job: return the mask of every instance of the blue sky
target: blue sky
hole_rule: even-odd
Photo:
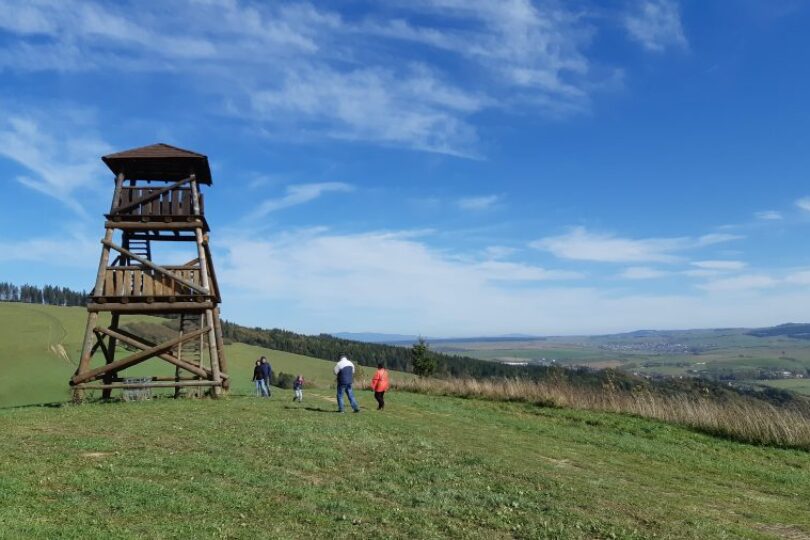
[[[809,2],[631,0],[610,2],[519,0],[441,0],[254,3],[232,0],[120,3],[0,0],[0,280],[89,288],[97,265],[103,213],[109,205],[113,179],[98,157],[111,152],[161,141],[208,154],[216,183],[206,194],[225,317],[245,324],[280,327],[306,332],[371,331],[463,336],[517,332],[542,334],[591,333],[653,328],[759,325],[810,320],[810,174]]]

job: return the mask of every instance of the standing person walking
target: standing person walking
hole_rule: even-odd
[[[371,387],[374,392],[375,399],[378,403],[378,410],[383,410],[385,405],[384,398],[384,394],[389,388],[389,376],[387,371],[384,367],[383,363],[379,362],[377,366],[377,370],[374,375],[371,381]]]
[[[255,364],[253,375],[253,380],[255,384],[256,390],[256,395],[262,397],[269,396],[269,391],[266,384],[263,374],[262,365],[260,360],[257,360]]]
[[[293,401],[302,402],[303,394],[304,378],[299,373],[293,383],[294,397]]]
[[[355,398],[352,388],[353,377],[354,373],[354,364],[345,357],[343,354],[340,359],[336,364],[334,368],[334,372],[336,376],[337,388],[337,401],[339,412],[343,414],[344,410],[343,393],[345,392],[349,400],[350,405],[355,413],[361,412]]]
[[[271,395],[271,387],[272,371],[272,367],[267,360],[263,355],[260,359],[261,365],[262,376],[264,380],[267,391],[267,396],[270,397]]]

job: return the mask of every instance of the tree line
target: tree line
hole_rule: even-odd
[[[17,285],[7,282],[0,282],[0,301],[15,302],[64,306],[86,306],[88,294],[84,291],[76,291],[68,288],[48,285],[41,287],[26,284],[22,285]]]
[[[335,337],[328,334],[306,335],[280,329],[248,328],[223,319],[223,336],[227,342],[238,342],[318,358],[337,361],[343,354],[359,365],[374,367],[381,361],[388,369],[442,377],[464,377],[481,378],[504,377],[542,378],[558,368],[540,366],[514,366],[463,356],[435,352],[422,340],[412,348],[355,341]]]

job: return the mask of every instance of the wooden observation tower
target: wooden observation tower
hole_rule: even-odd
[[[155,144],[104,156],[102,160],[116,176],[110,212],[106,215],[105,232],[97,277],[88,306],[88,319],[79,366],[70,381],[76,401],[80,401],[88,389],[102,390],[102,397],[109,398],[114,389],[157,388],[174,388],[177,396],[185,386],[209,390],[212,396],[219,396],[229,385],[218,307],[221,299],[208,244],[208,225],[204,215],[204,199],[199,186],[213,184],[206,155],[162,144]],[[176,337],[158,340],[143,337],[125,325],[124,317],[147,314],[173,319]],[[131,378],[122,372],[154,357],[174,365],[175,375]],[[189,262],[172,266],[159,262],[166,252],[175,257],[184,249]],[[109,326],[100,324],[102,312],[110,312]],[[127,347],[128,354],[116,356],[117,347]]]

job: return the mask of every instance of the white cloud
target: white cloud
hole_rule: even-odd
[[[19,183],[44,195],[55,198],[77,213],[84,214],[85,210],[75,196],[76,192],[98,187],[109,174],[105,173],[100,156],[112,150],[109,146],[93,134],[86,124],[86,119],[80,111],[61,111],[55,110],[33,114],[8,114],[0,119],[0,156],[16,163],[27,171],[16,178]]]
[[[654,279],[667,276],[671,273],[666,271],[649,267],[638,266],[636,267],[629,267],[620,273],[619,277],[626,279],[637,280]]]
[[[279,325],[277,310],[283,308],[283,325],[299,331],[319,332],[337,328],[359,331],[420,332],[431,335],[475,335],[516,332],[541,334],[596,333],[637,329],[736,326],[763,326],[805,317],[810,293],[774,287],[776,280],[767,276],[750,276],[732,281],[717,281],[696,292],[673,294],[642,294],[594,287],[581,280],[563,284],[560,280],[579,277],[520,263],[510,264],[461,258],[430,246],[425,235],[412,232],[396,233],[335,234],[322,229],[283,234],[259,240],[243,237],[222,238],[213,246],[217,251],[221,282],[227,295],[226,318],[233,312],[243,324]]]
[[[415,0],[390,9],[374,6],[361,17],[344,17],[328,4],[197,1],[176,2],[169,11],[157,3],[106,3],[86,1],[35,2],[0,0],[0,27],[16,36],[0,52],[0,69],[23,71],[94,71],[165,72],[175,77],[203,78],[204,84],[191,82],[186,89],[201,99],[218,98],[220,110],[206,102],[199,108],[250,118],[262,133],[287,139],[324,137],[381,144],[465,157],[481,156],[474,116],[481,111],[496,108],[558,117],[589,109],[590,94],[614,81],[619,70],[593,63],[586,54],[594,32],[587,13],[561,3],[534,3],[529,0]],[[403,41],[432,49],[428,54],[414,53],[414,48],[400,46]],[[193,32],[181,33],[177,28],[193,28]]]
[[[767,211],[760,211],[755,213],[756,219],[765,221],[782,220],[783,218],[782,214],[777,211],[769,210]]]
[[[699,247],[709,246],[721,243],[744,239],[745,237],[741,235],[726,233],[710,233],[699,237],[695,245]]]
[[[810,211],[810,197],[804,197],[795,201],[796,206],[805,211]]]
[[[270,199],[263,201],[255,211],[250,215],[249,219],[257,219],[263,217],[272,212],[286,208],[306,203],[318,198],[325,193],[332,192],[350,192],[354,190],[354,186],[340,182],[328,182],[324,183],[297,184],[287,186],[285,195],[281,197]]]
[[[648,51],[661,52],[671,47],[682,49],[688,48],[688,43],[683,30],[678,2],[674,0],[641,0],[624,19],[625,28],[632,39],[638,42]]]
[[[684,238],[656,238],[639,240],[618,237],[610,234],[591,233],[583,227],[575,227],[569,232],[562,235],[543,238],[529,244],[534,248],[549,251],[558,258],[604,262],[673,262],[677,258],[671,254],[683,246]]]
[[[499,202],[500,198],[498,195],[485,196],[467,197],[459,199],[457,202],[458,207],[464,210],[479,211],[491,209]]]
[[[691,263],[694,266],[701,269],[712,270],[729,271],[740,270],[746,267],[748,264],[742,261],[730,260],[707,260],[703,261],[695,261]]]
[[[531,243],[531,247],[551,252],[559,258],[603,262],[674,262],[680,259],[675,253],[684,250],[712,245],[742,238],[741,236],[728,234],[708,234],[695,239],[686,237],[634,239],[618,237],[612,234],[594,233],[583,227],[574,227],[566,234],[543,238]]]
[[[751,274],[725,278],[716,279],[698,286],[702,289],[710,292],[727,291],[749,291],[757,289],[770,288],[777,286],[780,282],[776,279],[766,275],[757,275]]]
[[[487,258],[492,259],[502,259],[514,254],[518,251],[514,248],[506,246],[497,246],[488,246],[484,252]]]
[[[465,157],[475,157],[477,138],[475,130],[463,117],[482,108],[485,102],[439,80],[433,73],[421,68],[403,74],[384,68],[364,68],[342,73],[331,68],[319,67],[311,69],[298,69],[287,74],[276,88],[266,88],[254,91],[250,98],[250,110],[244,114],[257,114],[262,118],[308,129],[310,133],[324,133],[331,137],[350,140],[370,140],[385,144],[402,145],[421,150]]]
[[[41,237],[8,241],[0,240],[0,262],[10,262],[17,261],[30,262],[47,265],[57,263],[60,267],[64,266],[82,268],[88,268],[88,261],[95,261],[89,264],[97,264],[101,251],[101,245],[97,239],[93,239],[86,235],[75,232],[67,231],[60,237]]]
[[[726,272],[720,270],[704,269],[691,269],[689,270],[685,270],[679,273],[686,276],[697,278],[708,278],[720,276],[726,274]]]
[[[789,274],[785,279],[785,281],[790,284],[801,285],[810,285],[810,270],[802,270]]]

